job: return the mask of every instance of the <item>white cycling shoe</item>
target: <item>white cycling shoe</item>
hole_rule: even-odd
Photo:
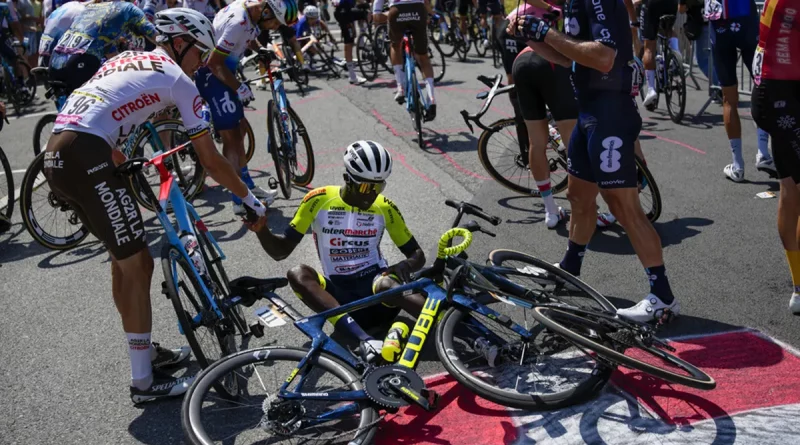
[[[731,181],[739,183],[744,181],[744,169],[735,169],[733,164],[728,164],[723,170],[724,173]]]
[[[599,228],[605,228],[610,226],[617,222],[616,217],[611,213],[609,212],[597,213],[597,219],[596,226]]]
[[[649,88],[644,100],[643,103],[644,106],[649,106],[658,98],[658,94],[656,93],[655,89],[651,88]]]
[[[555,213],[546,213],[545,220],[546,225],[548,229],[555,229],[559,223],[566,218],[566,214],[562,207],[558,207],[558,211]]]
[[[405,101],[405,94],[401,89],[397,89],[394,96],[394,100],[399,104],[403,104]]]
[[[617,315],[625,318],[631,320],[644,323],[656,321],[663,316],[665,310],[669,310],[674,315],[678,315],[680,310],[680,304],[676,298],[670,305],[665,303],[653,294],[649,294],[644,299],[632,307],[624,309],[617,309]]]
[[[755,165],[757,170],[768,174],[772,178],[777,178],[777,171],[775,167],[774,160],[772,157],[762,157],[760,153],[756,156],[756,163]]]
[[[800,316],[800,294],[796,293],[792,293],[794,294],[792,295],[789,303],[789,307],[793,314],[794,315]]]

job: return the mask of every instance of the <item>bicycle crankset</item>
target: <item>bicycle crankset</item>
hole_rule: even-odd
[[[429,411],[435,408],[439,395],[433,391],[426,388],[422,378],[414,371],[405,367],[389,365],[375,368],[364,379],[364,387],[369,398],[379,406],[390,409],[396,409],[414,403]]]

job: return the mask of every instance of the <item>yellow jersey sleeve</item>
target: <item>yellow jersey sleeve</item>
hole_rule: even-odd
[[[329,186],[327,187],[320,187],[312,190],[306,194],[294,216],[286,230],[285,237],[297,240],[301,239],[307,232],[316,218],[318,212],[324,207],[324,203],[331,199],[339,196],[339,186]]]
[[[419,247],[413,235],[406,225],[403,216],[394,202],[380,194],[375,201],[384,217],[386,230],[395,244],[404,254],[409,255]]]

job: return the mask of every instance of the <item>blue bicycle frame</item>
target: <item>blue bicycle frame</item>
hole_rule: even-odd
[[[404,66],[406,77],[406,110],[410,112],[416,110],[416,103],[414,95],[414,91],[418,92],[417,96],[420,100],[423,106],[423,110],[427,110],[429,106],[426,96],[423,94],[416,77],[416,62],[412,52],[410,41],[408,36],[405,36],[403,42]]]
[[[290,117],[288,112],[289,102],[285,92],[282,77],[273,78],[272,70],[267,69],[268,76],[271,86],[272,100],[277,106],[278,111],[280,115],[281,127],[287,145],[293,150],[295,146],[296,134],[297,130],[296,125]],[[268,150],[271,152],[272,148],[269,143],[269,135],[267,141]],[[291,121],[291,128],[287,123]]]

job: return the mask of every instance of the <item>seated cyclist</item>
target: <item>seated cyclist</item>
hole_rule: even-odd
[[[322,273],[305,264],[292,268],[287,275],[291,287],[302,301],[315,312],[321,312],[383,291],[409,281],[411,273],[420,269],[425,263],[424,253],[406,225],[403,217],[394,203],[379,193],[384,189],[392,168],[392,157],[379,143],[371,141],[358,141],[347,147],[344,157],[344,186],[326,186],[315,189],[307,194],[283,235],[274,235],[266,225],[266,219],[262,219],[250,229],[256,232],[263,249],[274,259],[280,261],[290,256],[310,227],[313,234],[322,267]],[[368,354],[379,354],[382,343],[366,333],[365,329],[389,325],[401,308],[413,315],[418,315],[424,303],[424,297],[415,293],[392,302],[396,307],[378,305],[328,319],[335,329],[350,334],[362,342],[362,350]],[[406,258],[390,267],[380,251],[380,243],[385,229]]]
[[[52,50],[62,36],[71,26],[74,21],[85,9],[84,4],[78,1],[74,1],[66,4],[55,10],[46,21],[45,27],[39,43],[39,66],[45,67],[49,66],[49,62]]]
[[[119,52],[126,36],[142,38],[153,46],[156,33],[155,27],[145,17],[143,11],[127,1],[113,3],[86,3],[83,12],[75,18],[68,30],[63,34],[54,47],[49,63],[49,79],[62,82],[66,85],[68,93],[82,85],[97,72],[104,60],[111,58]]]
[[[273,201],[277,191],[267,191],[255,185],[248,171],[244,145],[245,121],[243,104],[255,99],[248,85],[239,81],[234,74],[238,68],[239,60],[245,50],[262,32],[293,24],[297,19],[297,5],[295,0],[243,0],[229,5],[219,12],[214,19],[213,24],[216,36],[216,45],[205,66],[198,70],[195,76],[195,80],[202,97],[209,106],[214,125],[222,139],[224,155],[232,165],[241,169],[241,176],[252,192],[269,203]],[[245,211],[241,201],[236,195],[232,195],[233,213],[241,216]]]
[[[487,19],[487,12],[492,15],[494,29],[498,29],[502,26],[504,9],[503,6],[499,0],[478,0],[478,11],[480,19],[480,28],[485,29],[488,27],[486,17]],[[493,36],[489,36],[490,41]]]
[[[295,37],[298,41],[304,39],[309,41],[302,47],[302,52],[314,55],[318,52],[314,44],[317,42],[322,31],[329,33],[328,25],[320,20],[320,11],[316,6],[308,5],[303,9],[303,15],[294,26],[295,33]],[[311,63],[314,61],[308,61]]]
[[[215,47],[212,28],[205,16],[185,8],[174,8],[157,13],[155,24],[160,33],[157,49],[151,52],[124,52],[106,62],[90,80],[71,94],[58,117],[46,150],[44,172],[52,191],[68,202],[83,223],[107,248],[111,257],[112,281],[111,291],[127,337],[131,367],[130,396],[135,403],[183,394],[191,383],[191,377],[176,378],[153,370],[176,364],[188,358],[189,348],[170,350],[150,343],[152,326],[150,292],[154,263],[147,247],[144,225],[138,206],[128,190],[127,180],[115,172],[115,147],[127,138],[125,132],[142,124],[153,113],[171,106],[177,107],[200,163],[217,182],[240,197],[256,214],[265,215],[266,209],[239,178],[238,172],[217,151],[204,120],[196,113],[201,97],[189,76],[201,65],[203,54]]]

